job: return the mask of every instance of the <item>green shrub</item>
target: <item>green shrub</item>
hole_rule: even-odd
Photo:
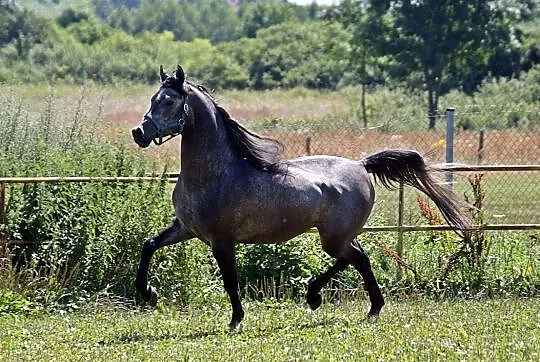
[[[73,300],[104,290],[129,298],[135,297],[134,280],[142,242],[155,234],[171,221],[173,214],[169,184],[164,181],[126,184],[116,183],[72,183],[11,185],[7,186],[6,211],[6,224],[1,228],[8,240],[14,241],[8,251],[8,264],[0,268],[1,280],[0,289],[7,288],[46,305]],[[48,97],[45,107],[37,117],[30,116],[21,101],[2,98],[0,116],[0,176],[139,176],[155,171],[151,164],[120,142],[111,142],[94,133],[89,134],[89,122],[100,122],[95,119],[81,117],[80,108],[71,116],[63,117],[56,107],[54,97]],[[197,282],[201,279],[211,279],[211,269],[196,274],[192,272],[184,273],[184,269],[192,268],[198,259],[187,245],[169,249],[158,257],[162,262],[152,274],[155,284],[168,286],[163,291],[166,296],[185,302],[199,296],[207,284]]]

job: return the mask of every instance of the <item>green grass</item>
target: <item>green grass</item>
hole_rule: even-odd
[[[540,209],[537,204],[540,199],[540,189],[538,185],[540,172],[522,172],[509,171],[505,172],[483,172],[482,187],[485,193],[484,206],[484,212],[485,222],[489,224],[529,224],[540,223]],[[387,190],[381,186],[376,186],[376,204],[373,214],[370,219],[371,224],[380,223],[380,218],[384,219],[387,224],[397,225],[398,190]],[[417,199],[418,195],[425,197],[425,195],[410,187],[406,187],[404,195],[404,223],[411,225],[417,224],[419,220],[423,223],[427,223],[420,215]],[[472,187],[466,177],[482,172],[455,172],[453,190],[462,200],[465,194],[471,203],[473,199]],[[440,175],[439,179],[444,180],[444,176]]]
[[[303,304],[246,303],[247,316],[241,332],[230,335],[226,330],[229,314],[228,307],[218,306],[207,309],[179,310],[173,307],[167,307],[160,311],[118,310],[75,312],[64,314],[41,314],[33,316],[9,315],[0,316],[0,356],[7,361],[23,360],[40,361],[63,360],[147,360],[151,361],[180,360],[222,361],[227,360],[269,361],[298,360],[419,360],[423,361],[432,360],[538,360],[540,356],[540,319],[539,315],[540,299],[502,300],[454,300],[438,301],[426,300],[389,302],[378,321],[365,321],[366,301],[351,301],[339,306],[326,304],[314,313],[307,312]]]

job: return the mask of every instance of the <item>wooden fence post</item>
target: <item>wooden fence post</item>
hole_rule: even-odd
[[[398,218],[397,222],[398,234],[398,238],[396,248],[396,252],[401,259],[403,256],[403,222],[404,200],[404,185],[401,181],[399,185],[398,209]],[[398,265],[397,275],[397,279],[400,280],[402,276],[402,266]]]
[[[4,226],[5,222],[5,188],[6,184],[1,182],[0,183],[0,227],[1,227]],[[6,242],[2,229],[0,228],[0,258],[4,258],[6,251]]]
[[[479,132],[479,141],[477,153],[477,163],[480,164],[482,163],[484,150],[484,129],[481,129]]]
[[[306,155],[309,156],[311,155],[311,143],[312,139],[311,136],[307,136],[305,145],[306,151]]]

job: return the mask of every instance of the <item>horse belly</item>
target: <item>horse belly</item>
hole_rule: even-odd
[[[309,222],[294,220],[290,220],[285,217],[283,217],[279,223],[268,223],[263,227],[257,227],[256,230],[251,230],[240,227],[237,239],[239,243],[265,243],[269,244],[274,243],[282,243],[309,230],[312,226]]]
[[[247,213],[245,209],[240,211],[236,226],[236,241],[244,243],[278,243],[286,241],[310,229],[317,222],[320,209],[320,200],[319,195],[311,195],[307,194],[281,202],[286,198],[281,198],[277,195],[273,198],[268,198],[264,204],[260,204],[252,207]]]

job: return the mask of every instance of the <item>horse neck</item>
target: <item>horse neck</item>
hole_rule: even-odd
[[[225,172],[236,159],[240,158],[235,153],[229,140],[225,126],[213,104],[199,96],[194,99],[192,107],[194,114],[194,120],[192,126],[185,130],[182,136],[181,147],[181,171],[184,178],[194,184],[199,185],[207,183],[214,180]]]

